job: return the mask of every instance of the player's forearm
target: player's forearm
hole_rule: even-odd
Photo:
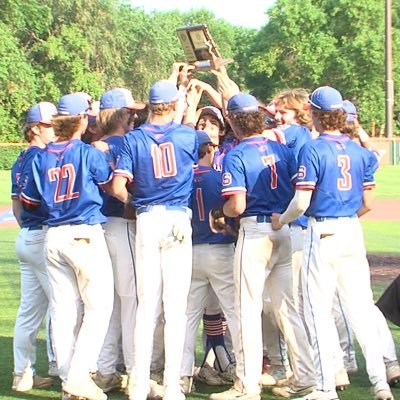
[[[357,215],[359,218],[368,212],[371,211],[373,198],[372,190],[364,190],[363,194],[363,198],[362,207],[358,210]]]
[[[296,190],[295,194],[289,205],[284,213],[280,216],[279,221],[281,225],[287,224],[298,218],[300,216],[306,211],[310,204],[312,194],[312,190]]]
[[[21,218],[22,208],[23,210],[22,205],[20,201],[16,199],[13,199],[12,202],[12,208],[13,214],[18,223],[18,224],[20,227],[22,222]]]
[[[128,191],[126,187],[126,183],[127,181],[124,177],[118,176],[114,176],[113,181],[112,179],[111,184],[106,187],[106,189],[107,193],[124,203],[128,203],[129,200],[131,196]]]
[[[225,216],[234,218],[240,215],[245,211],[246,207],[246,193],[240,193],[229,196],[229,198],[223,206],[223,213]]]

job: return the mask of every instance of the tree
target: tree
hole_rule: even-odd
[[[24,112],[36,101],[37,95],[38,82],[34,70],[19,47],[19,42],[13,35],[11,30],[2,22],[0,22],[0,92],[2,95],[0,97],[0,140],[17,142],[21,141],[21,129]]]

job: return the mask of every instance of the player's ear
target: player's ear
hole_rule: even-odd
[[[40,135],[40,130],[39,125],[35,125],[31,127],[31,131],[32,131],[34,135]]]

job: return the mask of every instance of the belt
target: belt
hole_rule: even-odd
[[[271,216],[267,215],[257,215],[256,218],[257,223],[271,223]]]
[[[355,214],[351,216],[332,217],[314,217],[315,221],[320,222],[326,221],[329,220],[335,220],[342,219],[355,218],[356,216],[356,214]]]
[[[136,215],[140,215],[140,214],[154,210],[159,210],[174,211],[178,211],[186,213],[190,213],[190,209],[186,207],[182,206],[168,205],[150,205],[146,206],[142,206],[136,209]]]
[[[41,230],[43,229],[43,226],[41,225],[39,226],[32,226],[28,227],[29,232],[30,231]]]

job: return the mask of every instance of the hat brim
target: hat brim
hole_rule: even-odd
[[[135,102],[134,104],[130,106],[124,107],[125,108],[132,110],[143,110],[146,106],[146,104],[144,103],[137,103]]]

